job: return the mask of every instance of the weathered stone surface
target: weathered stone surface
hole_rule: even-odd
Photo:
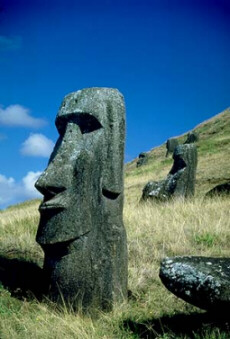
[[[167,140],[166,145],[167,153],[166,151],[166,156],[167,158],[169,153],[173,153],[175,149],[179,144],[177,139],[175,138],[171,138]]]
[[[226,182],[228,183],[224,183],[216,186],[206,193],[206,195],[207,197],[211,197],[215,195],[230,195],[230,182]]]
[[[175,197],[182,197],[187,198],[194,195],[195,189],[195,179],[197,163],[197,150],[195,144],[188,144],[184,145],[178,145],[175,149],[173,155],[174,163],[166,179],[158,182],[149,182],[144,188],[142,194],[142,200],[153,199],[157,201],[164,201],[170,198]]]
[[[109,88],[88,88],[69,94],[64,98],[56,118],[56,126],[60,135],[49,161],[48,167],[36,182],[36,188],[45,196],[40,208],[40,221],[37,233],[36,239],[45,252],[44,269],[48,277],[50,296],[54,301],[61,301],[63,297],[65,301],[76,309],[90,310],[95,309],[110,310],[113,303],[127,297],[127,255],[126,234],[122,220],[123,200],[123,168],[125,125],[125,109],[123,97],[118,90]]]
[[[187,134],[187,137],[184,143],[184,144],[188,144],[196,142],[199,140],[199,135],[194,131],[190,132]]]
[[[159,201],[166,201],[169,197],[168,192],[166,192],[165,187],[165,180],[161,180],[163,181],[152,181],[147,183],[142,192],[142,200],[146,200],[150,198],[155,199]]]
[[[172,293],[186,301],[198,307],[211,311],[218,311],[229,312],[230,306],[230,258],[188,257],[184,257],[178,257],[166,258],[162,261],[160,271],[160,277],[163,283]]]
[[[180,145],[176,147],[173,156],[174,162],[173,166],[168,175],[167,179],[167,183],[166,187],[173,196],[179,196],[187,198],[194,195],[195,189],[195,180],[197,164],[197,150],[195,144],[186,144],[184,145]]]
[[[144,152],[142,152],[141,154],[140,152],[137,162],[137,167],[139,167],[143,165],[147,164],[148,160],[148,154]]]

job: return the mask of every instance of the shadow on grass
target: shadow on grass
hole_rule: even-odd
[[[207,313],[178,314],[170,316],[164,316],[160,318],[156,319],[148,320],[141,323],[136,322],[131,320],[125,320],[123,324],[124,328],[132,332],[140,338],[152,339],[160,336],[167,335],[166,338],[197,338],[197,335],[201,335],[201,339],[205,333],[212,331],[223,332],[223,338],[227,339],[229,334],[230,328],[230,319],[228,313],[226,316],[222,315],[212,314],[207,312]]]
[[[22,259],[13,259],[5,257],[0,255],[0,284],[11,292],[11,295],[20,299],[23,298],[31,298],[35,297],[40,300],[45,293],[46,280],[42,269],[35,263],[26,261]]]

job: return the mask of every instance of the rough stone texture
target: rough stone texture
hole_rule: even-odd
[[[166,157],[168,157],[169,153],[173,153],[175,149],[179,144],[177,139],[175,138],[171,138],[167,140],[166,145],[167,152],[166,153]]]
[[[61,301],[63,297],[65,301],[76,309],[90,310],[95,309],[110,310],[113,303],[127,297],[127,255],[126,234],[122,220],[123,202],[123,168],[125,125],[125,109],[123,97],[118,90],[109,88],[88,88],[69,94],[64,98],[56,118],[56,126],[60,135],[49,161],[48,167],[36,182],[36,188],[45,196],[40,208],[40,221],[37,233],[36,240],[42,247],[45,254],[44,267],[49,283],[49,295],[55,301]]]
[[[144,152],[143,152],[139,154],[139,157],[137,163],[137,167],[139,167],[143,165],[147,164],[148,160],[148,154]]]
[[[228,183],[224,183],[216,186],[206,193],[206,195],[207,197],[211,197],[215,195],[230,195],[230,182],[226,182]]]
[[[197,163],[197,150],[195,144],[188,144],[184,145],[178,145],[175,149],[173,155],[174,163],[166,179],[158,182],[149,182],[144,188],[142,194],[142,200],[153,199],[156,201],[164,201],[169,199],[173,197],[182,197],[187,198],[194,195],[195,189],[195,179]]]
[[[199,140],[199,135],[194,131],[190,132],[187,134],[187,137],[184,143],[184,144],[188,144],[196,142]]]
[[[166,186],[166,180],[161,180],[163,181],[152,181],[147,183],[144,188],[142,192],[142,196],[141,201],[145,201],[149,199],[153,199],[156,201],[165,201],[169,199],[169,193],[166,189],[165,184]]]
[[[193,196],[195,191],[195,180],[197,164],[197,147],[193,144],[188,144],[182,145],[177,146],[173,154],[174,164],[168,175],[167,180],[166,188],[172,195],[186,197]]]
[[[230,258],[187,257],[178,257],[166,258],[162,261],[160,271],[160,277],[163,283],[172,293],[186,301],[198,307],[211,311],[218,311],[229,312],[230,306]]]

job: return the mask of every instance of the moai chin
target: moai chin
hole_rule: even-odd
[[[110,310],[114,302],[122,301],[127,295],[127,253],[126,234],[122,219],[123,205],[123,168],[125,125],[125,107],[123,97],[118,90],[109,88],[87,88],[70,94],[65,97],[58,112],[55,123],[60,135],[58,139],[46,169],[36,182],[35,187],[44,195],[44,199],[39,208],[40,218],[36,239],[43,249],[45,254],[44,269],[48,277],[49,293],[51,299],[58,302],[64,300],[67,305],[71,305],[76,310],[89,310],[93,309]]]

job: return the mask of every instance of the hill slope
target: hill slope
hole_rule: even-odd
[[[230,181],[230,108],[229,108],[219,114],[195,127],[193,131],[199,134],[199,141],[197,142],[198,154],[198,162],[196,182],[196,195],[202,195],[217,184],[222,183],[226,181]],[[126,165],[125,183],[126,193],[130,198],[140,198],[143,187],[150,180],[161,180],[167,175],[172,165],[173,161],[171,157],[166,158],[166,146],[164,144],[155,148],[148,152],[149,160],[147,164],[142,166],[143,167],[136,168],[136,159]],[[185,141],[187,132],[177,138],[180,144]]]
[[[74,314],[50,302],[45,298],[38,302],[33,295],[35,291],[39,292],[41,281],[41,268],[43,264],[43,251],[35,240],[39,219],[38,207],[39,200],[30,201],[13,206],[0,212],[0,338],[28,339],[79,338],[84,339],[95,338],[116,339],[157,338],[162,339],[171,338],[224,339],[229,338],[229,323],[222,320],[222,324],[218,319],[210,319],[201,311],[177,298],[165,289],[158,276],[161,259],[167,256],[182,255],[195,255],[229,257],[229,244],[230,240],[229,227],[230,214],[228,197],[219,197],[202,199],[202,194],[215,184],[230,178],[229,161],[230,111],[226,110],[212,119],[197,126],[195,130],[200,133],[200,140],[198,144],[199,160],[197,179],[197,198],[185,201],[177,199],[163,204],[138,204],[144,184],[149,180],[163,178],[168,172],[172,164],[172,159],[165,157],[165,144],[150,151],[150,161],[147,165],[137,169],[135,161],[126,165],[124,221],[127,232],[129,259],[128,287],[130,292],[129,301],[119,305],[115,305],[113,313],[101,314],[97,320]],[[185,139],[185,134],[179,138],[182,143]]]

